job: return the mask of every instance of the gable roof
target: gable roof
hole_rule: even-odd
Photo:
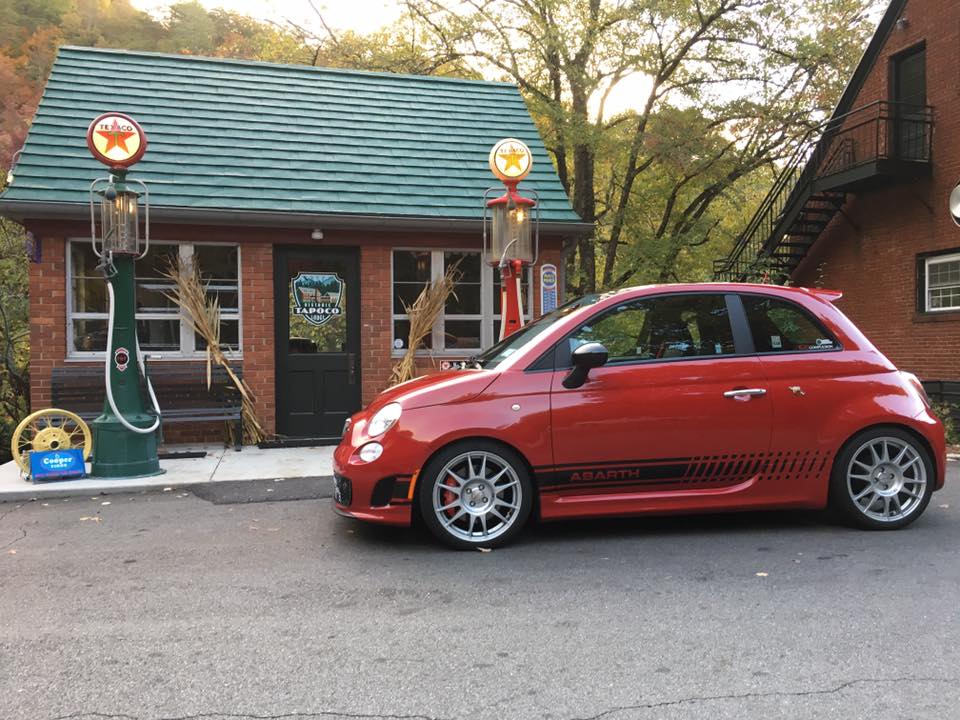
[[[11,183],[0,199],[0,211],[18,218],[86,213],[88,184],[107,170],[92,158],[85,144],[86,127],[100,112],[117,111],[133,115],[148,133],[149,149],[130,175],[149,184],[152,211],[158,219],[218,217],[217,222],[243,222],[255,217],[318,222],[318,216],[341,219],[405,220],[409,226],[480,220],[483,190],[497,184],[487,165],[488,151],[497,140],[511,135],[525,141],[534,155],[534,169],[521,187],[534,188],[541,196],[541,221],[548,225],[583,226],[572,209],[522,97],[512,84],[89,48],[64,46],[59,52]],[[190,132],[195,123],[203,134]]]

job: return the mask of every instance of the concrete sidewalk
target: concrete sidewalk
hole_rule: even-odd
[[[219,445],[189,449],[206,451],[207,455],[201,458],[161,460],[160,464],[165,473],[159,476],[123,479],[86,478],[82,479],[33,483],[21,474],[19,467],[12,461],[0,466],[0,503],[29,501],[36,499],[70,497],[155,490],[159,491],[210,486],[231,483],[231,487],[256,481],[273,481],[278,484],[287,481],[320,480],[332,490],[332,446],[273,449],[260,449],[256,447],[245,447],[239,452]],[[179,452],[188,448],[176,447],[171,449]]]

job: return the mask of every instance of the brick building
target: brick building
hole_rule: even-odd
[[[717,263],[717,276],[728,280],[767,275],[800,284],[837,288],[845,293],[839,305],[897,366],[917,373],[933,393],[956,403],[960,386],[960,230],[951,217],[948,200],[960,176],[960,70],[957,63],[960,35],[955,3],[948,0],[892,0],[829,122],[813,134],[788,166],[730,256]]]
[[[561,270],[564,242],[588,229],[573,212],[522,99],[514,85],[71,47],[60,50],[26,143],[0,202],[0,213],[23,223],[32,237],[35,257],[30,267],[31,401],[35,409],[50,406],[53,369],[101,365],[106,341],[106,290],[89,243],[88,185],[106,173],[84,146],[86,129],[93,118],[106,111],[125,112],[140,121],[150,141],[145,156],[130,172],[151,188],[151,250],[137,266],[137,317],[141,346],[164,359],[152,364],[203,362],[203,346],[165,295],[171,285],[160,274],[172,257],[194,258],[218,297],[222,313],[221,337],[255,394],[266,431],[292,437],[338,436],[344,418],[385,387],[391,366],[405,348],[408,327],[403,306],[451,263],[459,262],[461,281],[431,335],[422,368],[466,357],[493,343],[499,315],[498,273],[480,261],[483,191],[496,183],[487,166],[489,148],[502,137],[521,138],[533,151],[534,169],[521,186],[535,189],[541,197],[540,258],[527,277],[525,297],[528,314],[540,313],[540,267],[549,263]],[[317,326],[296,313],[297,298],[320,293],[343,310],[333,321]],[[338,294],[315,284],[333,276],[340,282]]]

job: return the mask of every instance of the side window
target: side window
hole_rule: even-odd
[[[839,344],[807,311],[793,303],[772,297],[750,296],[742,296],[743,302],[757,353],[834,350],[840,348]]]
[[[721,295],[690,294],[657,297],[632,301],[618,306],[583,325],[569,339],[570,351],[587,342],[600,342],[608,349],[609,362],[719,356],[736,353],[725,298]]]

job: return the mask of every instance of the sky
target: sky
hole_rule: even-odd
[[[315,6],[322,12],[327,24],[336,29],[350,29],[360,33],[369,33],[396,20],[401,15],[401,3],[397,0],[315,0]],[[286,18],[298,24],[320,29],[320,25],[308,0],[200,0],[201,4],[210,9],[219,7],[260,19],[271,19],[275,21]],[[132,5],[142,10],[160,12],[176,0],[132,0]]]

